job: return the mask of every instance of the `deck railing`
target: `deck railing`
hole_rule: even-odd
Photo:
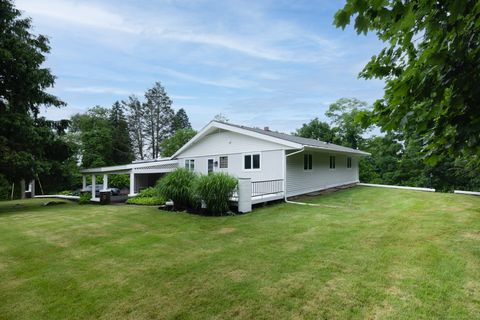
[[[273,194],[277,194],[283,192],[283,179],[279,179],[275,180],[257,181],[252,182],[252,197],[259,196],[261,196]]]

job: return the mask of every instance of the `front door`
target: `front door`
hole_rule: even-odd
[[[207,162],[207,172],[210,173],[214,171],[214,159],[208,159]]]

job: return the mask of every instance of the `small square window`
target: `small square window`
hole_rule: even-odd
[[[185,168],[190,171],[194,171],[195,167],[194,159],[186,159],[185,162]]]
[[[261,166],[260,161],[260,154],[246,154],[248,155],[244,155],[244,169],[247,170],[259,170]]]
[[[219,159],[219,168],[228,168],[228,156],[221,156]]]

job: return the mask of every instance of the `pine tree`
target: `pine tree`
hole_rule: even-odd
[[[175,115],[172,122],[172,128],[173,132],[175,132],[182,129],[191,129],[191,124],[190,124],[188,116],[186,112],[183,108],[180,108]]]
[[[111,158],[109,162],[115,164],[123,164],[130,163],[134,158],[132,148],[132,144],[128,126],[127,120],[124,113],[124,108],[117,100],[112,106],[110,111],[109,120],[112,130],[111,134],[112,136],[112,148],[110,156]]]

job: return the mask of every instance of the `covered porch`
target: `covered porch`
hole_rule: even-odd
[[[164,160],[136,161],[130,164],[115,166],[111,166],[85,169],[81,170],[82,176],[82,190],[87,190],[87,176],[91,175],[91,197],[92,201],[99,201],[97,194],[98,191],[109,191],[109,175],[116,174],[129,174],[129,197],[137,195],[142,189],[154,186],[157,180],[163,175],[174,170],[178,167],[178,161],[167,159]],[[99,185],[96,183],[98,175],[103,177],[103,181],[99,189]]]

